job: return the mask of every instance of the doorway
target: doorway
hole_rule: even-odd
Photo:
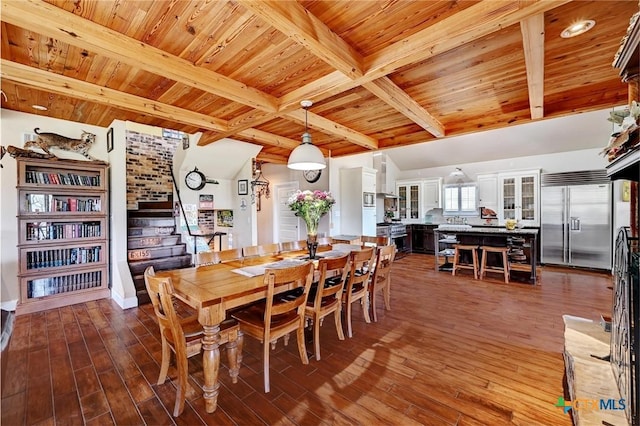
[[[290,182],[276,185],[274,186],[276,197],[274,204],[274,242],[278,243],[283,242],[300,240],[299,223],[299,219],[292,210],[288,207],[288,199],[295,191],[299,189],[299,182]]]

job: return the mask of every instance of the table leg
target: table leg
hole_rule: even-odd
[[[534,235],[534,237],[532,237],[530,241],[531,249],[531,264],[532,270],[530,280],[533,285],[537,285],[537,273],[536,269],[537,265],[537,259],[536,261],[537,254],[536,249],[537,243],[537,239]]]
[[[219,390],[218,376],[219,372],[220,357],[219,344],[219,333],[220,329],[219,325],[203,325],[204,335],[202,340],[203,348],[203,361],[204,379],[203,394],[205,402],[205,408],[207,413],[211,413],[215,411],[217,407],[217,401]]]

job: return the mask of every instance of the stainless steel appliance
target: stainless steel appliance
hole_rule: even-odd
[[[541,182],[542,186],[541,197],[542,222],[541,233],[541,263],[611,270],[612,248],[611,213],[612,209],[611,184],[606,175],[606,171],[597,171],[543,174]]]
[[[389,237],[392,242],[396,245],[397,251],[396,258],[401,257],[410,252],[410,248],[409,237],[406,230],[406,225],[399,223],[392,223],[378,223],[376,227],[376,235]]]

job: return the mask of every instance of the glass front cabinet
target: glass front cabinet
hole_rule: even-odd
[[[398,216],[400,220],[410,222],[413,220],[415,222],[420,219],[420,190],[421,182],[408,182],[398,183],[396,187],[398,196]]]
[[[107,164],[85,161],[24,159],[18,158],[18,208],[17,217],[19,264],[20,298],[17,313],[28,313],[106,297],[110,295],[108,283],[109,245],[108,222]]]
[[[537,170],[524,172],[499,174],[498,178],[500,219],[504,222],[509,219],[519,221],[526,226],[539,226],[540,222],[539,203],[539,180],[540,172]]]

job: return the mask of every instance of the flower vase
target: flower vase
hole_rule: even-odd
[[[317,234],[308,234],[307,237],[307,246],[309,254],[309,259],[313,260],[314,259],[315,259],[317,247],[318,247]]]

